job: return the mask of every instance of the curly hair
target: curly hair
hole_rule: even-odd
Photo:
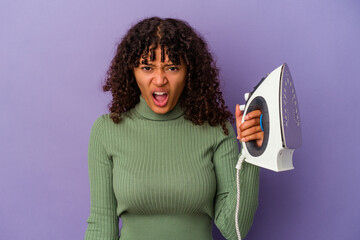
[[[221,125],[224,133],[229,134],[226,124],[227,120],[233,121],[232,113],[228,111],[224,101],[220,90],[218,77],[219,71],[209,50],[206,43],[198,33],[187,23],[178,19],[153,17],[142,20],[130,28],[117,47],[115,56],[112,60],[103,87],[103,92],[111,91],[113,99],[108,106],[111,113],[110,116],[115,124],[121,122],[121,114],[133,108],[139,101],[141,93],[137,84],[133,71],[134,68],[139,66],[141,57],[145,62],[149,53],[151,62],[155,59],[155,50],[159,45],[161,48],[161,61],[164,61],[166,53],[170,59],[175,65],[180,64],[180,59],[183,59],[187,66],[186,80],[185,86],[179,100],[181,106],[184,111],[184,118],[191,121],[194,125],[201,125],[208,121],[210,126]]]

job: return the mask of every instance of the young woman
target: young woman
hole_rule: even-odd
[[[111,63],[103,91],[111,91],[113,98],[109,106],[110,113],[100,116],[93,125],[90,138],[88,156],[91,197],[91,211],[87,221],[88,225],[84,240],[139,240],[179,239],[212,240],[212,220],[226,239],[237,239],[235,228],[236,186],[235,167],[238,157],[238,147],[235,134],[229,122],[232,117],[225,104],[219,87],[218,70],[204,40],[185,22],[177,19],[163,19],[154,17],[140,21],[129,30],[118,46],[116,54]],[[239,227],[241,235],[244,239],[251,226],[258,202],[259,168],[244,161],[240,174],[241,192],[239,219]],[[248,120],[241,124],[242,114],[237,106],[235,113],[238,138],[242,141],[254,140],[261,147],[263,134],[259,125],[260,111],[254,111],[248,114]],[[122,220],[123,226],[119,234],[119,216]]]

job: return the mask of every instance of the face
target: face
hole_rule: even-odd
[[[155,51],[156,60],[150,62],[150,53],[147,60],[147,64],[142,64],[141,61],[144,60],[140,58],[140,65],[134,69],[134,74],[142,96],[145,100],[147,104],[152,110],[154,112],[160,114],[164,114],[172,110],[176,105],[184,88],[185,84],[186,67],[182,60],[180,65],[174,65],[169,59],[167,54],[165,57],[165,61],[161,63],[161,49],[159,46]]]

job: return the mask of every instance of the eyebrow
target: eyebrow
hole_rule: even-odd
[[[154,66],[156,66],[154,64],[150,63],[141,63],[141,65]],[[173,66],[173,65],[177,66],[178,65],[171,63],[173,64],[166,64],[163,66]]]

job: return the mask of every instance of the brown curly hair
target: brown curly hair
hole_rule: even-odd
[[[187,23],[179,19],[152,17],[143,20],[131,27],[118,46],[115,56],[112,60],[103,87],[103,92],[111,91],[113,98],[108,106],[111,113],[110,116],[115,124],[121,122],[121,114],[133,108],[139,101],[141,93],[134,77],[133,68],[138,67],[140,63],[139,58],[146,60],[149,53],[151,61],[155,59],[155,50],[159,45],[161,48],[161,61],[164,61],[164,49],[170,60],[175,64],[180,64],[180,58],[183,59],[187,66],[186,83],[183,91],[179,99],[180,105],[184,111],[184,118],[197,125],[201,125],[206,121],[211,126],[221,125],[225,135],[229,134],[226,124],[227,120],[233,121],[232,113],[228,111],[224,101],[220,90],[218,77],[219,71],[208,48],[206,43],[198,33]]]

